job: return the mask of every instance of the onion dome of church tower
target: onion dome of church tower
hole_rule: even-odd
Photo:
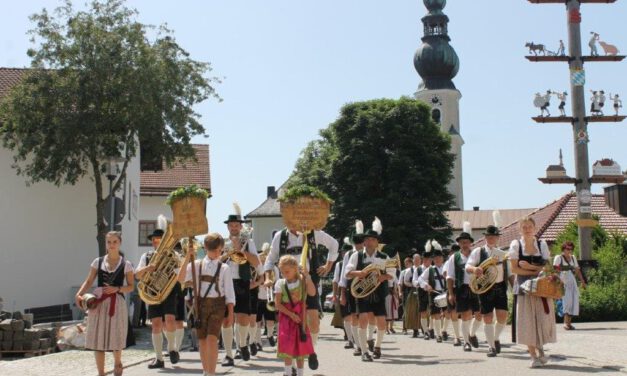
[[[450,39],[448,35],[448,25],[449,19],[442,11],[446,4],[446,0],[423,0],[425,6],[429,12],[422,20],[424,27],[424,36],[421,38],[423,43],[416,52],[414,58],[414,65],[416,70],[423,80],[418,90],[456,89],[452,80],[458,72],[459,68],[459,59],[454,49],[449,45]]]

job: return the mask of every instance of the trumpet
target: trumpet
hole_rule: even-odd
[[[245,264],[247,261],[246,255],[243,251],[239,250],[240,251],[234,250],[230,250],[223,255],[221,256],[220,261],[224,263],[225,262],[230,259],[233,262],[240,265]]]
[[[241,249],[245,247],[252,236],[252,228],[245,225],[242,229],[237,240],[240,246],[239,250],[235,250],[234,243],[233,245],[234,240],[230,239],[225,245],[224,249],[225,253],[220,259],[221,262],[225,262],[230,259],[233,262],[240,265],[247,263],[246,253]]]
[[[351,294],[356,298],[361,299],[373,293],[381,283],[378,279],[388,268],[394,268],[399,269],[401,264],[400,257],[398,253],[394,258],[385,261],[383,265],[371,264],[362,270],[367,273],[366,277],[354,279],[351,285]]]
[[[267,291],[267,298],[266,309],[271,312],[275,312],[276,310],[276,306],[274,300],[273,287],[269,287],[271,288],[267,288],[266,293]],[[270,271],[269,279],[274,285],[275,279],[274,271]]]

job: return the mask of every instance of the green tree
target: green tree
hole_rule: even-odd
[[[557,255],[561,253],[561,247],[564,242],[571,241],[575,246],[574,254],[579,257],[580,254],[579,249],[578,232],[579,230],[576,221],[571,221],[558,236],[551,250],[553,255]],[[602,228],[598,223],[592,230],[592,250],[601,248],[606,242],[609,239],[606,230]],[[598,221],[599,217],[594,214],[593,218]]]
[[[330,195],[335,201],[327,231],[339,238],[351,233],[355,219],[362,219],[367,228],[375,216],[381,218],[384,228],[382,241],[405,254],[412,247],[421,247],[429,239],[434,238],[447,245],[451,231],[445,212],[453,206],[453,198],[446,188],[452,176],[454,157],[450,152],[450,140],[431,119],[429,107],[418,101],[405,97],[397,100],[383,99],[348,104],[343,107],[338,119],[320,132],[320,139],[313,141],[303,150],[288,184],[307,184],[319,187]]]
[[[104,254],[104,237],[108,227],[104,224],[103,161],[110,156],[120,157],[124,162],[113,188],[117,191],[125,177],[129,160],[138,155],[140,146],[170,165],[176,160],[194,158],[194,151],[190,144],[191,137],[205,133],[193,106],[212,96],[219,99],[212,85],[217,79],[204,77],[210,69],[210,64],[191,59],[188,53],[178,45],[169,29],[142,24],[136,20],[137,12],[126,7],[123,0],[93,0],[84,11],[75,10],[69,0],[52,12],[45,10],[31,16],[34,27],[30,32],[34,47],[28,51],[32,69],[0,104],[0,133],[4,146],[14,150],[14,165],[18,174],[27,177],[27,184],[46,181],[59,185],[75,183],[87,175],[94,181],[97,198],[96,204],[97,236],[100,254]]]

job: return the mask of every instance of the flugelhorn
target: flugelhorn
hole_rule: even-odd
[[[269,287],[271,288],[267,288],[267,298],[266,309],[271,312],[275,312],[276,310],[276,306],[274,300],[273,287]],[[270,271],[269,278],[270,276],[270,281],[274,284],[275,280],[274,271]]]
[[[224,255],[220,259],[221,262],[225,262],[230,259],[233,262],[240,265],[244,264],[248,261],[245,253],[242,249],[246,246],[248,242],[251,238],[253,229],[245,225],[240,232],[238,239],[235,241],[238,241],[240,246],[239,250],[235,250],[232,238],[225,244],[224,251]]]
[[[497,265],[500,260],[496,257],[490,257],[481,263],[478,267],[483,269],[483,274],[478,278],[474,273],[470,275],[470,279],[469,286],[471,291],[476,294],[479,295],[486,293],[495,283],[498,275],[498,267]],[[501,262],[506,262],[510,255],[506,255]]]
[[[386,260],[384,264],[371,264],[362,270],[368,274],[363,278],[355,278],[351,285],[351,293],[354,297],[359,299],[364,298],[374,292],[380,284],[379,277],[384,274],[386,269],[391,268],[400,269],[401,261],[398,252],[394,258]]]

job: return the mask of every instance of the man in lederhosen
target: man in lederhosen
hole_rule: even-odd
[[[272,287],[270,272],[281,256],[286,255],[291,255],[300,261],[305,240],[308,246],[306,265],[308,271],[316,288],[317,293],[316,296],[308,296],[306,302],[308,319],[307,324],[310,330],[314,351],[317,343],[319,333],[320,323],[319,313],[320,309],[320,299],[318,294],[319,288],[320,277],[325,276],[331,271],[333,264],[338,257],[338,251],[339,243],[331,236],[323,231],[312,231],[308,233],[306,237],[301,233],[283,229],[275,234],[271,245],[271,249],[264,265],[265,279],[265,286]],[[315,370],[319,365],[317,355],[315,352],[308,357],[308,364],[309,368]],[[323,249],[329,250],[326,262],[323,261]]]
[[[508,311],[507,284],[509,279],[513,286],[515,276],[509,275],[507,261],[504,260],[508,252],[502,251],[498,246],[500,231],[495,225],[489,225],[484,233],[486,244],[484,247],[479,247],[473,250],[468,259],[466,265],[466,271],[471,274],[481,277],[484,271],[479,265],[490,258],[496,258],[497,277],[494,285],[487,291],[479,296],[481,311],[486,339],[490,347],[487,356],[494,357],[501,351],[500,336],[507,323]],[[496,327],[493,322],[494,318],[494,311],[496,311],[497,322]]]
[[[434,265],[424,269],[418,280],[421,288],[428,293],[429,311],[431,319],[429,326],[429,335],[434,332],[437,343],[442,343],[442,317],[443,309],[436,306],[434,298],[446,290],[446,283],[445,278],[443,275],[443,255],[441,247],[437,242],[432,241]]]
[[[165,336],[167,340],[167,348],[170,358],[171,364],[176,364],[179,360],[179,355],[176,343],[176,323],[175,319],[176,311],[176,298],[178,294],[175,286],[165,300],[159,304],[155,305],[148,305],[148,319],[151,321],[152,341],[156,357],[148,366],[149,369],[158,369],[164,367],[163,352],[163,329],[165,320]],[[137,280],[141,280],[146,273],[151,273],[155,271],[155,265],[150,265],[150,261],[160,244],[165,231],[157,228],[147,238],[152,241],[153,250],[144,253],[141,257],[135,272],[135,276]]]
[[[474,320],[480,322],[480,309],[478,297],[469,289],[470,277],[465,268],[467,260],[471,252],[471,246],[474,241],[468,230],[461,233],[456,239],[460,249],[452,254],[449,259],[447,275],[447,283],[449,307],[451,311],[451,315],[455,335],[454,346],[460,346],[459,333],[459,325],[458,314],[461,315],[462,325],[462,332],[464,340],[463,351],[472,351],[473,336],[476,341],[476,336],[471,335],[471,321],[474,312],[476,316]]]
[[[422,273],[432,265],[431,244],[429,240],[422,255],[422,263],[419,267],[415,267],[412,279],[412,284],[417,291],[418,299],[418,308],[420,316],[420,324],[425,340],[427,340],[435,338],[435,334],[429,331],[429,293],[421,287],[420,280]]]
[[[347,325],[345,320],[345,328],[349,328],[352,332],[353,344],[355,349],[353,353],[354,356],[362,356],[361,349],[359,345],[359,320],[355,298],[350,291],[350,282],[346,276],[346,267],[352,254],[360,251],[364,249],[364,243],[363,224],[361,221],[357,220],[355,225],[356,229],[354,234],[352,235],[353,249],[347,252],[344,256],[342,264],[341,278],[339,283],[340,291],[340,304],[346,307],[349,313],[348,320],[350,322],[350,326]]]
[[[386,272],[379,276],[379,286],[369,295],[360,299],[356,299],[357,311],[359,315],[359,343],[362,354],[362,361],[371,362],[373,358],[378,359],[381,357],[381,344],[385,334],[386,324],[386,316],[385,299],[387,294],[388,286],[387,281],[394,277]],[[378,251],[380,231],[373,230],[382,228],[375,224],[378,220],[377,218],[373,224],[373,229],[366,232],[365,237],[365,249],[361,251],[352,254],[346,267],[346,275],[348,279],[363,278],[367,276],[363,271],[367,266],[374,263],[383,267],[388,256],[382,252]],[[372,319],[376,320],[377,335],[372,358],[368,352],[369,348],[367,343],[368,337],[367,328]]]
[[[239,207],[235,205],[236,214],[231,214],[224,222],[228,227],[229,236],[225,243],[224,253],[234,250],[243,251],[247,261],[239,265],[228,258],[227,263],[231,271],[236,298],[234,310],[238,336],[237,341],[242,360],[247,361],[251,358],[247,340],[248,336],[254,339],[256,328],[256,301],[252,296],[257,294],[257,290],[251,290],[253,268],[259,268],[260,260],[252,237],[242,235],[243,224],[247,222],[242,219]],[[227,367],[234,365],[232,350],[234,331],[233,326],[228,325],[226,318],[222,330],[222,334],[226,355],[221,365]],[[251,307],[254,302],[255,307]]]

